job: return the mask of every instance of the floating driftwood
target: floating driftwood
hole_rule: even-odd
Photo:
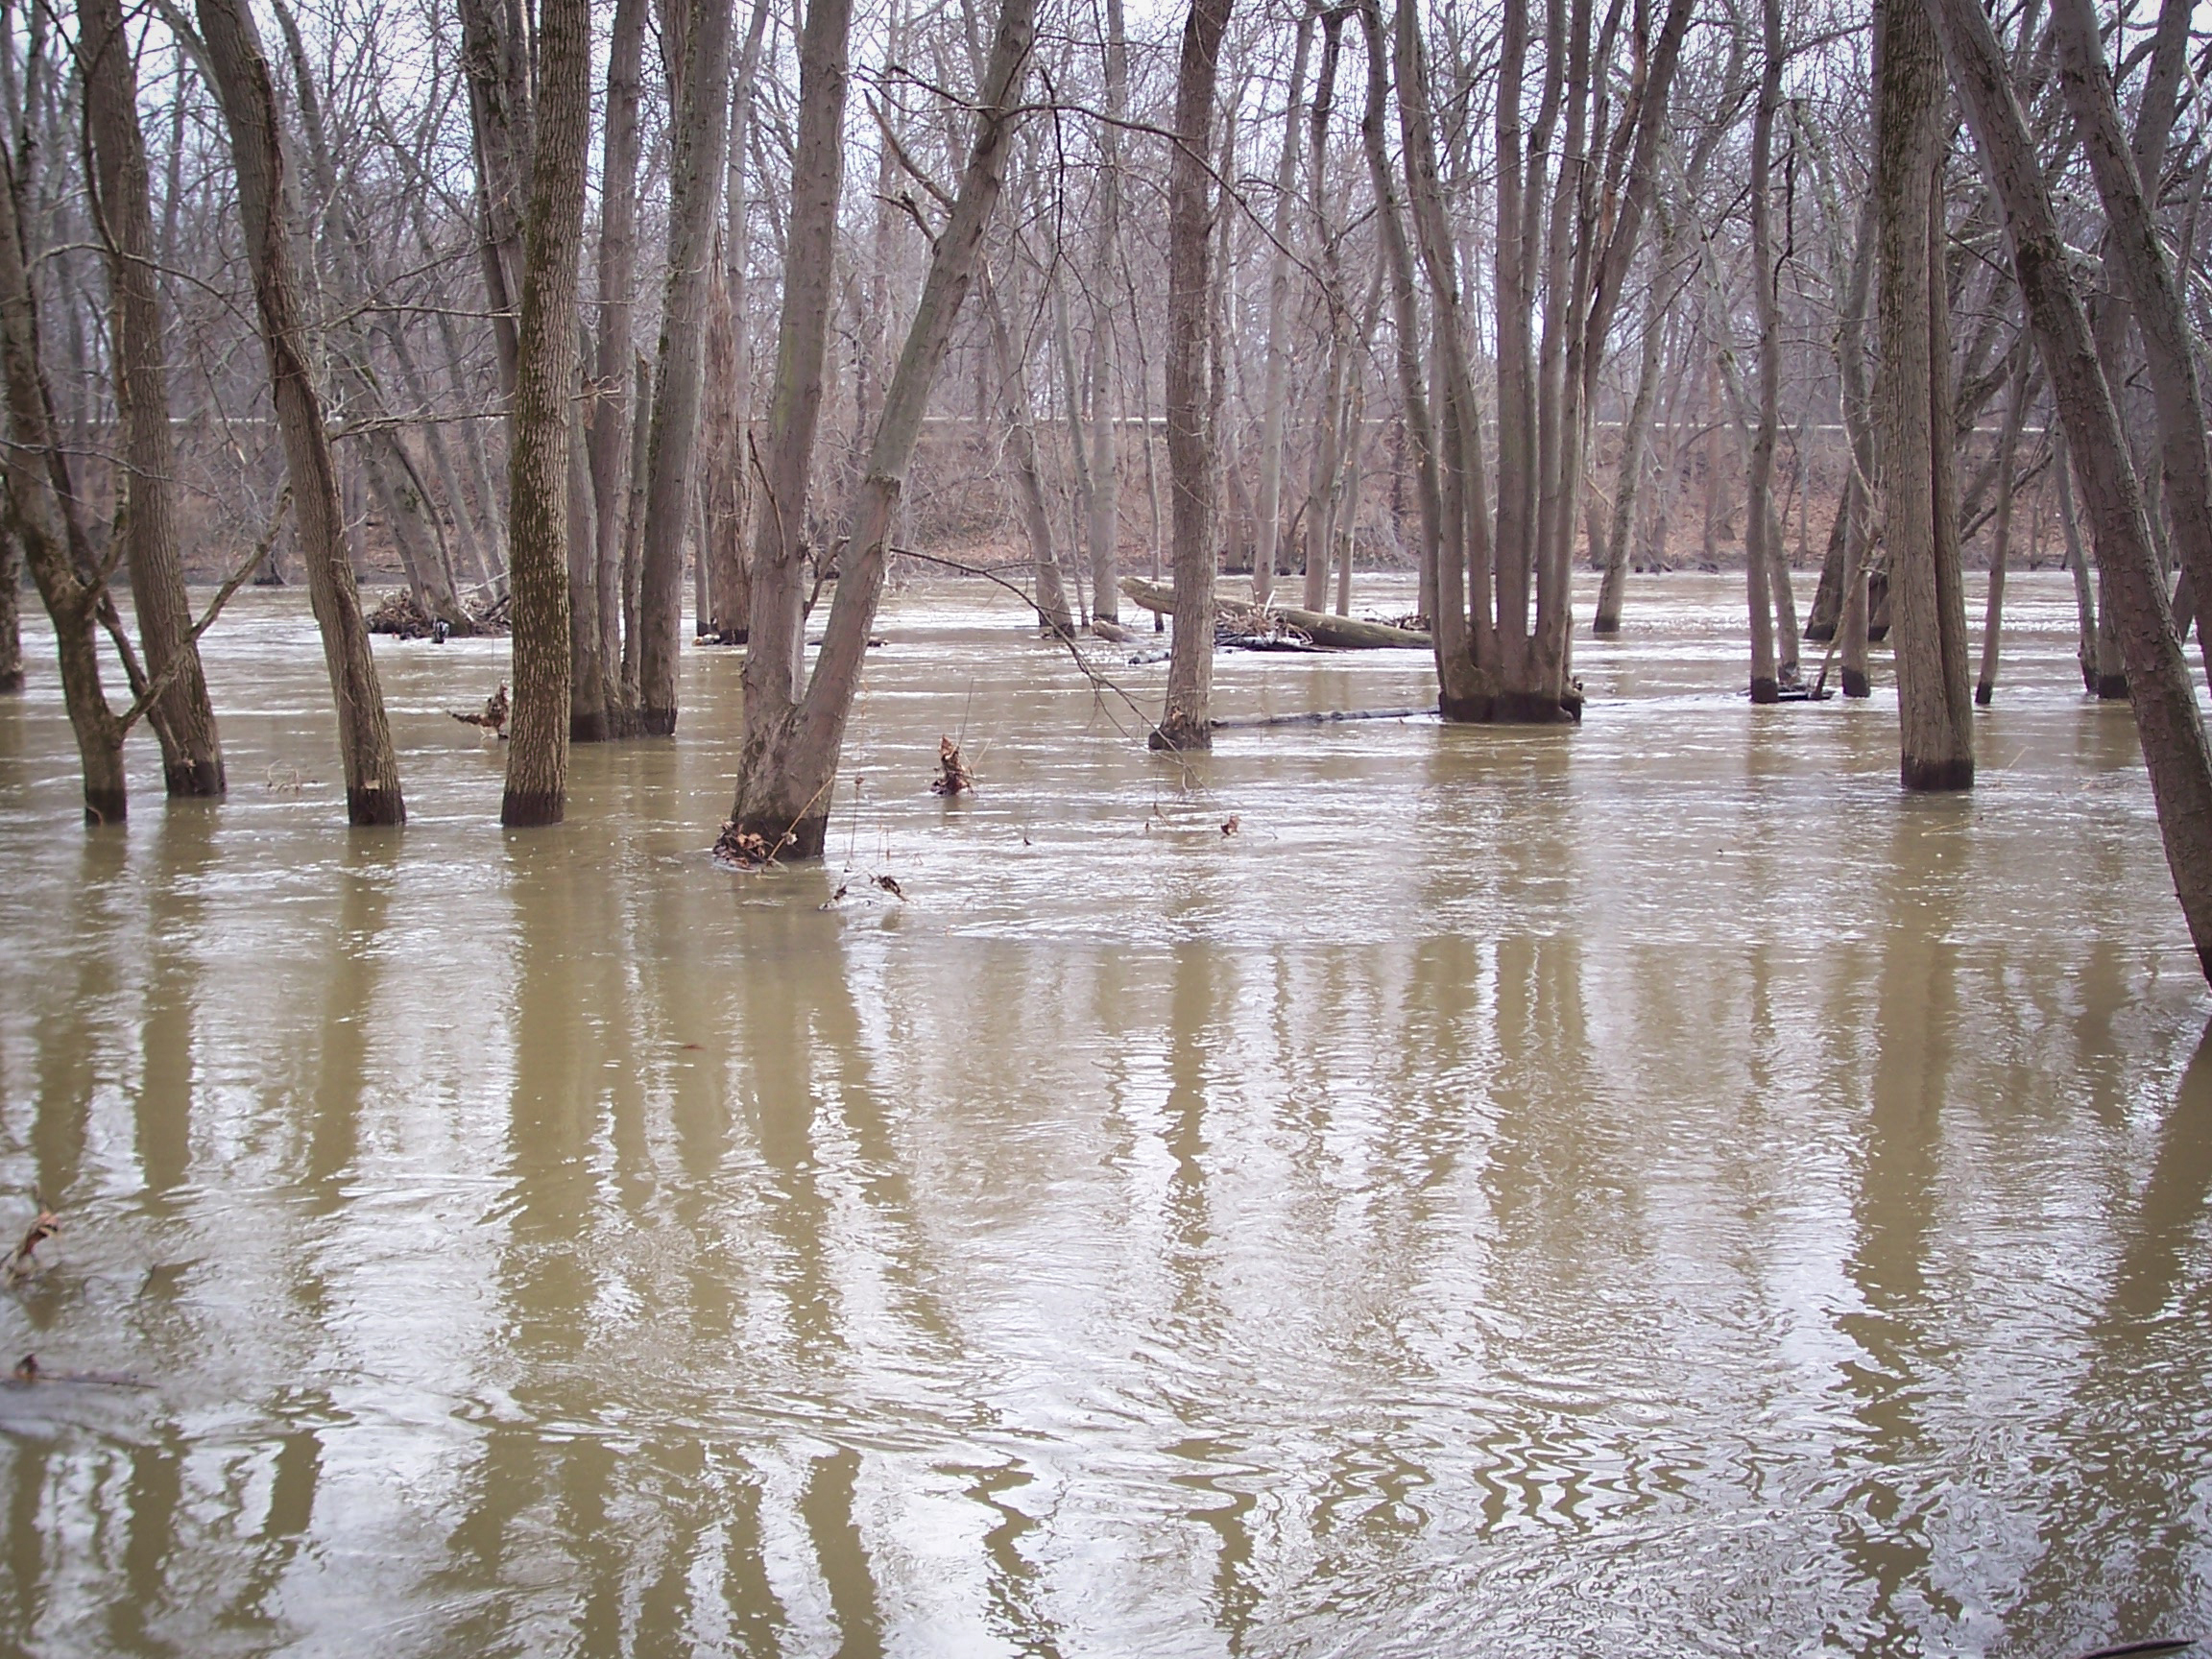
[[[1427,707],[1379,709],[1320,710],[1287,714],[1214,718],[1209,723],[1214,730],[1247,729],[1326,724],[1352,721],[1416,718],[1435,714],[1435,708]]]
[[[1270,607],[1264,613],[1298,631],[1315,645],[1338,649],[1432,649],[1430,634],[1293,608]],[[1137,605],[1159,613],[1172,613],[1175,601],[1172,588],[1129,575],[1120,581],[1121,591]],[[1216,617],[1240,626],[1255,610],[1254,606],[1216,596]]]

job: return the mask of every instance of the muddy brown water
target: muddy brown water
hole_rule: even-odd
[[[35,1185],[63,1217],[38,1275],[0,1295],[0,1355],[144,1382],[0,1386],[0,1649],[49,1654],[2063,1654],[2120,1637],[2212,1633],[2212,1048],[2199,1055],[2209,1005],[2170,890],[2128,711],[2080,695],[2064,578],[2014,578],[2011,646],[1971,799],[1901,800],[1893,702],[1749,709],[1734,578],[1640,580],[1619,643],[1576,642],[1590,718],[1572,733],[1446,730],[1427,721],[1235,733],[1186,769],[1145,753],[1007,603],[955,585],[895,595],[870,661],[827,867],[736,878],[705,856],[733,786],[738,658],[688,651],[677,739],[577,751],[565,827],[502,834],[498,752],[451,720],[502,678],[503,644],[378,644],[412,816],[403,833],[345,830],[320,655],[301,597],[247,594],[209,638],[233,794],[221,807],[162,806],[148,744],[134,741],[132,823],[86,835],[45,640],[27,695],[0,704],[0,1227],[28,1225]],[[1417,655],[1221,658],[1219,712],[1408,705],[1432,694]],[[949,805],[926,793],[940,734],[961,737],[982,791]],[[1105,664],[1148,698],[1166,670]]]

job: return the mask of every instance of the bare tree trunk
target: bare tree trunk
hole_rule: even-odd
[[[2067,276],[2067,252],[2037,156],[2012,92],[2001,50],[1977,0],[1927,0],[1977,138],[1985,173],[2004,206],[2016,274],[2054,398],[2066,424],[2110,606],[2117,610],[2135,714],[2170,867],[2186,922],[2205,973],[2212,978],[2212,758],[2187,663],[2172,624],[2138,480],[2082,307]]]
[[[1214,204],[1208,166],[1220,47],[1232,0],[1192,0],[1183,36],[1176,92],[1175,135],[1168,183],[1168,288],[1166,389],[1176,613],[1165,715],[1148,741],[1155,749],[1190,750],[1212,748],[1209,704],[1214,652],[1214,434],[1206,413],[1206,356],[1214,276],[1211,268]]]
[[[2065,438],[2061,432],[2056,443],[2053,466],[2056,475],[2058,513],[2077,601],[2078,622],[2077,659],[2086,693],[2098,695],[2103,637],[2106,633],[2099,614],[2090,563],[2082,540],[2072,489],[2073,467]]]
[[[778,764],[770,750],[783,741],[798,700],[805,643],[803,572],[813,453],[825,393],[826,352],[832,303],[836,212],[842,184],[843,124],[849,83],[851,0],[810,0],[800,45],[800,98],[785,241],[785,268],[775,381],[756,532],[749,645],[743,670],[745,736],[740,778]]]
[[[637,175],[640,146],[639,103],[646,0],[616,0],[613,19],[605,95],[600,228],[596,254],[597,330],[592,349],[587,445],[592,490],[596,572],[598,656],[606,682],[600,699],[604,713],[572,728],[574,741],[596,741],[633,733],[636,728],[635,678],[622,672],[636,648],[623,630],[627,613],[624,559],[631,491],[630,422],[646,400],[632,397]]]
[[[1096,279],[1092,285],[1091,493],[1088,532],[1094,618],[1111,622],[1118,620],[1119,469],[1118,422],[1119,414],[1118,351],[1112,297],[1122,263],[1120,250],[1120,159],[1118,124],[1125,110],[1127,70],[1121,0],[1107,0],[1108,38],[1106,44],[1107,122],[1103,125]]]
[[[501,821],[508,829],[551,825],[563,820],[571,712],[571,654],[567,540],[569,510],[571,387],[575,365],[577,286],[590,119],[590,0],[540,0],[538,119],[527,212],[508,508],[513,612],[513,721]]]
[[[747,154],[753,121],[754,94],[768,11],[766,0],[757,0],[740,55],[731,115],[721,262],[709,300],[707,379],[704,559],[709,562],[711,613],[701,616],[703,634],[727,645],[744,644],[750,632],[751,591],[746,544],[751,492],[745,449],[750,413],[748,286],[750,254]]]
[[[480,247],[503,394],[514,396],[518,345],[517,315],[522,278],[522,216],[529,187],[529,170],[534,142],[527,29],[517,0],[460,0],[459,12],[463,29],[462,69],[469,88],[482,232]]]
[[[1275,245],[1270,254],[1264,386],[1260,447],[1253,584],[1254,602],[1263,608],[1270,600],[1281,529],[1281,485],[1285,417],[1288,397],[1290,357],[1288,313],[1290,264],[1305,79],[1316,13],[1310,4],[1299,17],[1276,184],[1273,228]]]
[[[1883,0],[1878,13],[1876,180],[1880,242],[1879,317],[1882,368],[1876,409],[1882,443],[1885,540],[1889,553],[1901,733],[1900,781],[1909,791],[1970,789],[1973,780],[1971,708],[1959,560],[1941,181],[1942,62],[1928,16],[1913,0]]]
[[[109,708],[102,685],[97,628],[102,588],[80,573],[72,557],[49,466],[54,440],[39,363],[36,302],[27,269],[16,174],[0,154],[0,167],[9,168],[0,196],[0,374],[4,374],[11,442],[0,447],[0,473],[6,480],[5,502],[10,537],[20,545],[55,631],[64,705],[80,754],[85,824],[120,824],[126,817],[127,798],[122,757],[125,729]]]
[[[639,609],[641,727],[647,734],[669,735],[675,727],[682,593],[682,565],[700,408],[707,272],[725,166],[732,0],[691,0],[680,110],[677,115],[672,163],[667,279],[651,421]]]
[[[2023,338],[2018,348],[2010,398],[1999,443],[1997,489],[1981,666],[1975,692],[1976,705],[1985,707],[1991,704],[1997,675],[2018,444],[2032,388],[2031,343]]]
[[[2212,593],[2212,461],[2208,461],[2206,421],[2195,353],[2197,345],[2169,256],[2149,208],[2136,156],[2122,130],[2111,79],[2104,58],[2097,17],[2086,0],[2054,0],[2053,20],[2065,71],[2060,77],[2076,133],[2089,161],[2107,221],[2106,248],[2118,267],[2142,341],[2153,390],[2165,473],[2166,517],[2181,565],[2198,593]],[[2163,125],[2170,119],[2171,83],[2161,76],[2157,109],[2146,109],[2152,132],[2139,134],[2153,168],[2164,148]]]
[[[978,263],[975,282],[999,367],[999,409],[1006,431],[1020,514],[1031,555],[1035,608],[1040,628],[1066,637],[1075,633],[1053,539],[1049,509],[1040,471],[1022,355],[1016,349],[1001,295],[986,267]]]
[[[1763,0],[1763,73],[1754,123],[1750,162],[1751,261],[1759,327],[1760,388],[1758,417],[1747,466],[1745,545],[1751,647],[1750,699],[1755,705],[1779,702],[1779,680],[1774,642],[1770,589],[1787,577],[1780,569],[1780,550],[1773,544],[1772,472],[1778,422],[1780,316],[1772,261],[1770,187],[1772,132],[1781,98],[1782,56],[1780,0]]]
[[[818,857],[822,853],[838,762],[880,593],[906,467],[1000,192],[1006,156],[1034,39],[1034,0],[1004,0],[977,97],[975,132],[950,213],[936,245],[848,517],[852,530],[816,665],[805,694],[757,728],[748,684],[748,733],[736,802],[720,846],[743,857],[788,852],[801,858]],[[842,59],[844,41],[823,39],[810,13],[802,68]],[[809,227],[794,206],[786,292],[805,287],[796,258]],[[814,200],[825,222],[834,222],[835,193]]]
[[[173,500],[175,469],[146,154],[138,117],[136,79],[117,0],[81,0],[79,10],[85,125],[92,156],[93,213],[104,242],[112,299],[113,386],[124,429],[125,464],[119,483],[122,530],[137,624],[149,675],[162,676],[176,658],[184,659],[150,716],[161,745],[166,791],[172,796],[221,796],[226,786],[221,744],[191,625]]]
[[[274,399],[290,474],[298,536],[336,701],[349,822],[358,826],[403,824],[404,802],[375,666],[346,544],[345,521],[327,433],[307,356],[291,244],[281,212],[283,162],[273,84],[252,19],[236,0],[198,0],[198,17],[230,134],[239,209],[272,374]]]
[[[23,571],[22,542],[0,516],[0,694],[20,692],[25,686],[20,628],[20,584]]]
[[[1623,434],[1611,527],[1605,545],[1606,556],[1592,628],[1594,636],[1611,636],[1620,630],[1647,440],[1661,367],[1665,314],[1665,284],[1671,236],[1663,236],[1653,261],[1637,386]]]

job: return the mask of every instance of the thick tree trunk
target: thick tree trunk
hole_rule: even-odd
[[[221,796],[227,786],[216,723],[191,626],[174,505],[174,459],[146,153],[138,117],[136,79],[118,0],[81,0],[79,10],[85,125],[92,155],[93,207],[106,251],[112,305],[113,386],[124,431],[125,463],[119,483],[125,553],[147,673],[158,677],[183,658],[150,717],[161,745],[166,791],[172,796]]]
[[[1219,53],[1232,0],[1192,0],[1182,38],[1175,105],[1175,146],[1171,155],[1167,197],[1168,255],[1167,339],[1165,365],[1173,570],[1178,601],[1165,712],[1149,741],[1155,749],[1188,750],[1211,748],[1210,697],[1213,660],[1214,472],[1214,435],[1206,406],[1206,358],[1213,288],[1212,259],[1214,203],[1209,167]]]
[[[571,714],[571,654],[567,540],[569,514],[571,387],[575,365],[577,287],[590,116],[590,0],[540,0],[538,118],[527,215],[509,486],[510,569],[513,596],[513,720],[501,820],[508,829],[556,824],[563,819]]]
[[[1941,182],[1942,63],[1934,31],[1916,0],[1883,0],[1878,13],[1876,180],[1880,243],[1879,314],[1882,372],[1876,401],[1882,445],[1885,540],[1889,553],[1901,732],[1900,780],[1908,790],[1937,791],[1971,788],[1973,772],[1970,688],[1959,559]]]
[[[675,730],[681,622],[683,558],[701,402],[708,266],[725,167],[732,0],[692,0],[671,169],[667,276],[651,423],[640,589],[640,720],[645,733],[664,736]]]
[[[1985,174],[2004,206],[2014,266],[2038,349],[2081,477],[2085,509],[2124,648],[2133,705],[2166,851],[2186,923],[2205,973],[2212,978],[2212,758],[2187,662],[2176,637],[2138,480],[2082,307],[2067,276],[2067,255],[2041,166],[2009,83],[2001,50],[1977,0],[1927,0],[1981,150]]]
[[[272,78],[252,20],[236,0],[198,0],[200,28],[229,132],[245,246],[252,275],[293,496],[297,533],[334,692],[349,820],[354,825],[397,825],[405,816],[399,777],[372,650],[346,545],[345,519],[324,415],[310,368],[291,244],[281,212],[283,161]]]
[[[744,644],[750,629],[751,590],[746,543],[751,497],[746,444],[750,415],[748,283],[750,255],[747,148],[753,124],[754,92],[768,12],[766,0],[757,0],[739,59],[730,118],[721,259],[709,303],[704,478],[706,541],[701,557],[709,562],[711,612],[700,618],[705,636],[730,645]]]
[[[940,233],[848,517],[851,533],[813,674],[803,698],[785,702],[772,720],[757,722],[748,680],[747,735],[736,800],[720,847],[743,858],[785,853],[804,859],[821,855],[843,741],[881,589],[907,465],[1002,186],[1006,157],[1034,38],[1035,0],[1004,0],[977,98],[975,133],[946,224]],[[845,40],[822,37],[809,14],[803,64],[843,61]],[[786,291],[800,288],[802,231],[810,228],[794,210]],[[834,191],[815,199],[826,237],[836,207]],[[790,347],[792,317],[787,306],[785,344]]]

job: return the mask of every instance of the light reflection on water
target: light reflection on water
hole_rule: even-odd
[[[379,645],[412,813],[401,835],[345,831],[318,648],[299,601],[254,594],[210,638],[234,797],[165,810],[144,749],[128,831],[78,831],[71,750],[49,674],[0,713],[0,1183],[64,1213],[48,1271],[0,1301],[0,1352],[150,1384],[0,1389],[0,1642],[50,1652],[1209,1654],[1903,1651],[2056,1654],[2124,1635],[2212,1630],[2212,1391],[2206,1383],[2212,1054],[2195,1054],[2208,1002],[2168,884],[2127,712],[2080,697],[2064,578],[2014,577],[2005,684],[1977,727],[1983,783],[1970,800],[1900,800],[1893,705],[1747,708],[1731,578],[1645,583],[1620,644],[1577,643],[1591,718],[1575,733],[1459,732],[1418,721],[1235,733],[1187,770],[1143,754],[1009,608],[945,587],[895,598],[873,654],[826,870],[733,878],[704,857],[732,785],[737,658],[691,653],[678,741],[577,751],[567,825],[503,836],[498,756],[451,720],[504,673],[499,644]],[[1222,658],[1223,712],[1409,705],[1430,694],[1418,658]],[[951,805],[926,793],[940,733],[961,736],[984,787]],[[1162,668],[1109,669],[1150,693]]]

